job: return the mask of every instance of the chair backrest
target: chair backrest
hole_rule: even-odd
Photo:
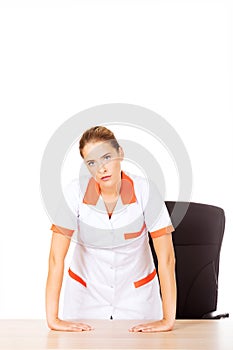
[[[219,259],[221,246],[225,227],[225,215],[223,209],[215,206],[191,202],[184,217],[175,229],[172,235],[176,258],[177,299],[177,308],[176,319],[201,318],[208,313],[216,310],[217,306],[218,288]],[[165,202],[173,224],[176,220],[172,213],[175,205],[183,207],[186,202],[181,202],[167,201]],[[157,258],[154,249],[152,240],[150,236],[150,243],[156,267],[157,267]]]

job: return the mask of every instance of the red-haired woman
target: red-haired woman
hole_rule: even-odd
[[[176,307],[175,259],[171,234],[174,230],[165,205],[154,185],[147,182],[145,178],[127,173],[121,170],[121,163],[124,157],[123,149],[118,143],[113,133],[108,128],[101,126],[96,126],[84,132],[79,143],[80,153],[88,170],[90,175],[74,181],[66,189],[65,198],[77,219],[76,227],[65,224],[58,218],[51,228],[53,232],[49,261],[49,269],[46,290],[46,310],[48,326],[53,330],[74,331],[92,330],[91,326],[78,320],[93,319],[132,319],[151,320],[133,327],[129,331],[155,332],[171,330],[174,326]],[[75,242],[75,247],[66,282],[63,317],[59,319],[59,301],[64,272],[64,262],[72,237]],[[158,268],[159,280],[156,272],[149,243],[148,231],[150,232],[158,259]]]

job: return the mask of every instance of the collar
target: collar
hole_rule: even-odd
[[[120,191],[121,199],[123,204],[129,204],[134,203],[137,201],[134,189],[134,183],[132,179],[122,171],[121,172],[121,186]],[[93,177],[89,180],[83,200],[83,203],[92,205],[96,205],[99,198],[100,194],[101,193],[99,184],[97,183]]]

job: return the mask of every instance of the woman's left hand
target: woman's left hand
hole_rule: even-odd
[[[148,323],[141,324],[134,326],[128,330],[130,331],[128,332],[146,332],[144,333],[153,332],[162,332],[169,331],[173,329],[174,322],[170,322],[167,320],[163,319],[161,320]]]

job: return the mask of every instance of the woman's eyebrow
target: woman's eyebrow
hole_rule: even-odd
[[[103,158],[106,156],[112,154],[109,152],[100,157]]]

